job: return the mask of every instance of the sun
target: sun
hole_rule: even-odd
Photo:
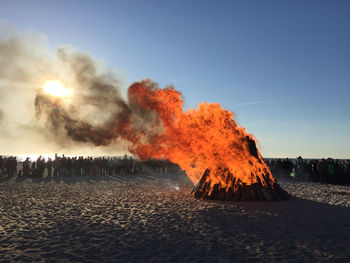
[[[44,93],[54,96],[59,97],[70,97],[72,96],[72,92],[71,90],[64,87],[63,83],[57,80],[53,80],[45,83],[43,87]]]

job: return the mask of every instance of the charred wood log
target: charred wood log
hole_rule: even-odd
[[[258,182],[250,185],[243,183],[238,179],[232,177],[233,186],[232,184],[228,187],[224,188],[218,183],[212,185],[210,178],[210,171],[206,170],[198,184],[194,188],[192,192],[195,198],[200,199],[220,200],[225,201],[276,201],[285,200],[290,197],[288,193],[284,190],[275,182],[272,187],[264,186],[258,179]]]

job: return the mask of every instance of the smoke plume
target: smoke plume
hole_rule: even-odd
[[[97,145],[104,146],[114,144],[110,147],[101,147],[95,154],[101,154],[105,153],[114,154],[127,151],[127,142],[111,133],[123,128],[123,123],[128,121],[131,126],[144,129],[148,126],[141,124],[142,120],[151,120],[155,117],[150,113],[134,114],[135,112],[121,95],[122,81],[115,72],[106,70],[102,62],[96,61],[91,55],[77,50],[69,46],[61,46],[54,51],[50,50],[46,37],[38,33],[18,31],[14,26],[0,21],[0,93],[0,120],[2,124],[0,128],[0,146],[3,154],[52,153],[57,151],[78,152],[84,152]],[[42,87],[45,82],[50,80],[59,80],[68,88],[72,90],[74,95],[71,100],[64,100],[60,98],[55,98],[43,93]],[[140,118],[141,114],[145,118]]]

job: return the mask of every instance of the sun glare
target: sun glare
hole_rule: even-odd
[[[72,91],[64,87],[64,86],[61,81],[53,80],[53,81],[49,81],[44,84],[43,88],[45,93],[53,96],[62,97],[69,97],[72,95]]]

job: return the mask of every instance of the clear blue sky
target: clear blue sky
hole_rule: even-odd
[[[265,157],[285,156],[328,157],[350,158],[350,1],[306,1],[168,1],[28,1],[0,0],[0,18],[21,28],[33,30],[47,35],[52,49],[62,44],[70,44],[90,53],[96,58],[105,60],[109,67],[120,69],[127,83],[149,77],[161,85],[173,84],[183,93],[187,107],[194,107],[202,101],[221,103],[223,107],[234,112],[239,123],[258,138],[262,152]]]

